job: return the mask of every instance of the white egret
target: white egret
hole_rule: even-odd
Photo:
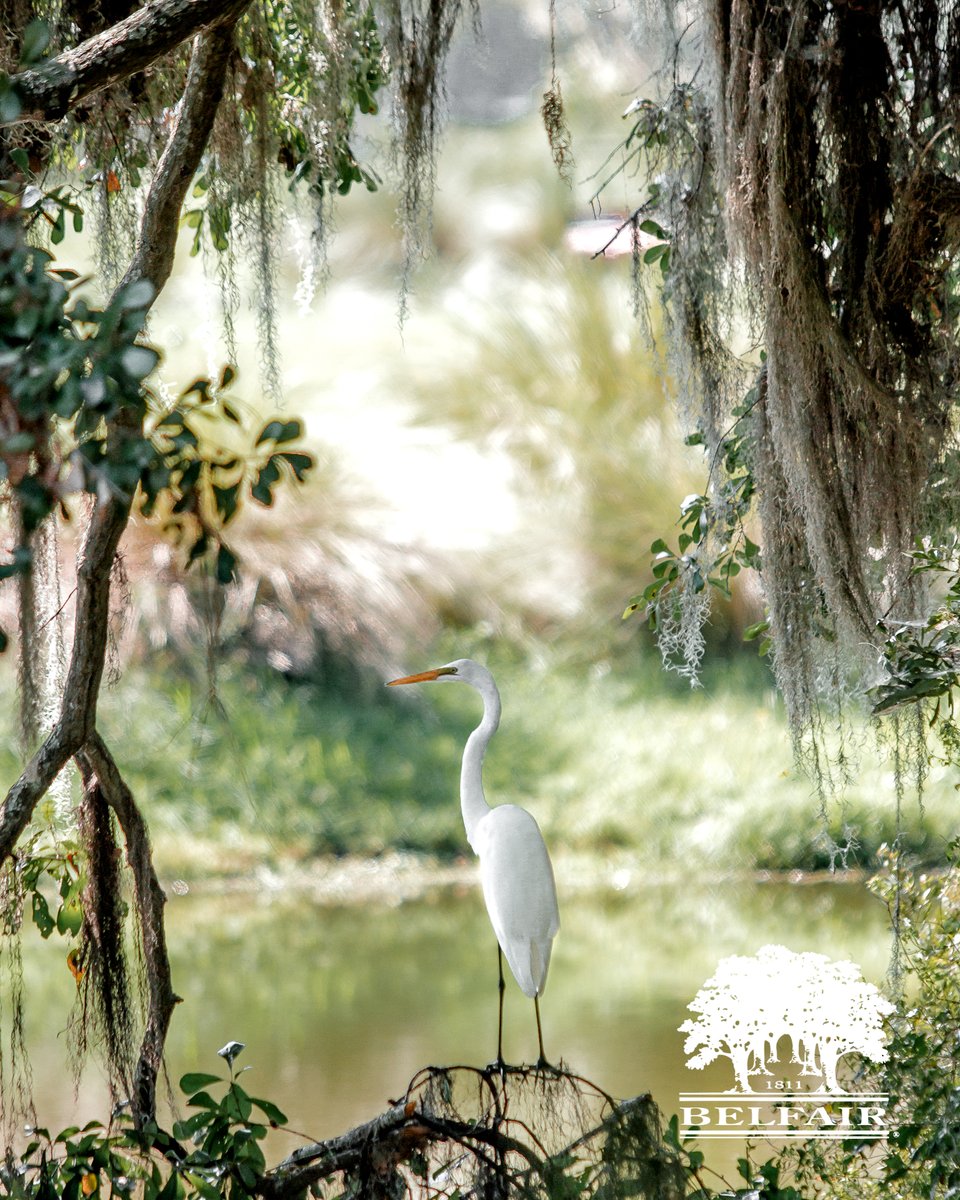
[[[541,1064],[546,1064],[538,999],[544,991],[554,937],[559,929],[559,914],[552,865],[538,825],[531,813],[511,803],[490,808],[485,799],[482,782],[482,763],[486,749],[499,724],[501,710],[500,695],[490,671],[470,659],[460,659],[435,669],[390,681],[389,686],[435,681],[465,682],[479,691],[484,704],[483,718],[466,742],[462,761],[460,791],[462,815],[468,841],[479,858],[482,887],[487,910],[498,941],[499,985],[498,1064],[502,1064],[503,1001],[505,986],[502,965],[503,954],[523,993],[534,1000]]]

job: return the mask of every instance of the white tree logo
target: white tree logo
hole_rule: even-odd
[[[857,1052],[875,1062],[885,1062],[888,1056],[884,1043],[883,1018],[895,1009],[875,986],[864,981],[859,967],[849,961],[832,961],[822,954],[794,952],[780,945],[766,945],[754,957],[732,956],[721,960],[713,977],[704,984],[688,1007],[698,1018],[686,1020],[678,1029],[688,1035],[684,1045],[688,1067],[700,1070],[722,1056],[731,1059],[737,1085],[730,1091],[751,1092],[750,1075],[771,1075],[768,1064],[777,1062],[777,1044],[783,1036],[789,1037],[791,1061],[801,1077],[821,1076],[822,1082],[816,1090],[834,1093],[844,1092],[837,1082],[837,1068],[844,1055]]]

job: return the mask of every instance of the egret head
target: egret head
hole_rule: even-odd
[[[431,681],[444,682],[450,681],[467,683],[482,691],[493,684],[493,677],[486,668],[470,659],[459,659],[437,668],[403,677],[388,682],[387,686],[394,686]]]

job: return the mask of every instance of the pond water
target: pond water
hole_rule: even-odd
[[[246,1044],[240,1064],[251,1068],[243,1081],[251,1093],[273,1099],[289,1116],[291,1128],[320,1139],[343,1131],[381,1112],[425,1064],[487,1064],[496,1052],[496,949],[477,888],[469,886],[400,905],[323,906],[295,896],[169,894],[168,919],[176,989],[184,999],[175,1014],[168,1046],[171,1079],[188,1070],[220,1071],[216,1050],[231,1038]],[[702,1073],[686,1069],[678,1026],[688,1015],[686,1006],[726,954],[753,954],[767,942],[852,960],[876,983],[884,976],[889,948],[885,909],[861,883],[835,881],[706,883],[692,881],[616,893],[568,896],[542,1007],[546,1051],[619,1098],[650,1091],[666,1115],[678,1111],[678,1093],[704,1087],[720,1090],[732,1085],[721,1065]],[[70,1089],[66,1032],[72,985],[61,946],[29,938],[25,950],[27,1025],[38,1117],[51,1128],[105,1114],[103,1081],[89,1068],[75,1097]],[[510,980],[506,1006],[505,1055],[510,1062],[533,1061],[537,1051],[533,1007]],[[708,1161],[727,1170],[743,1147],[707,1142]],[[272,1134],[277,1159],[297,1144]]]

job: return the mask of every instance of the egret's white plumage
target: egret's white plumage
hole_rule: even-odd
[[[559,916],[552,869],[545,845],[536,821],[526,810],[514,805],[503,805],[493,809],[480,822],[475,837],[484,897],[492,925],[510,968],[522,991],[531,999],[543,993],[550,961],[552,942],[559,928]]]
[[[460,659],[436,669],[390,681],[392,685],[432,681],[466,682],[477,690],[484,701],[483,719],[469,737],[464,750],[461,772],[461,809],[468,841],[479,857],[484,900],[500,947],[523,993],[536,1001],[541,1060],[543,1056],[538,999],[544,991],[553,941],[559,929],[559,915],[552,865],[537,822],[526,810],[510,803],[491,808],[485,800],[482,783],[482,764],[486,749],[499,724],[501,708],[499,693],[489,670],[469,659]],[[502,1033],[502,991],[501,987],[501,1029]]]

